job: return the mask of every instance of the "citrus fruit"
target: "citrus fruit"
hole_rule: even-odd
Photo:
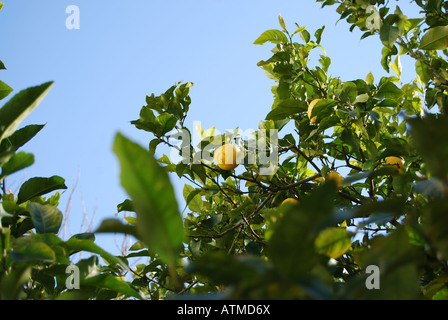
[[[288,198],[284,200],[283,201],[281,204],[281,206],[285,204],[289,203],[293,205],[295,205],[299,203],[299,201],[297,199],[293,198]]]
[[[385,162],[386,166],[396,168],[397,171],[400,172],[404,169],[404,163],[402,159],[398,157],[392,156],[388,156],[390,157],[386,157]]]
[[[339,189],[341,188],[340,184],[342,183],[343,179],[343,178],[339,173],[335,171],[331,171],[326,175],[325,180],[328,181],[333,180],[339,188]]]
[[[237,162],[237,156],[238,150],[236,146],[231,144],[224,144],[215,150],[214,156],[214,160],[217,165],[223,170],[232,170],[236,168],[239,164]]]

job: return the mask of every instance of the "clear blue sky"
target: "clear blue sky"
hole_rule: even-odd
[[[138,118],[140,109],[145,103],[145,96],[154,93],[159,94],[181,79],[195,84],[191,91],[192,104],[186,125],[192,129],[194,121],[200,121],[205,129],[214,126],[221,132],[238,127],[243,130],[255,129],[271,108],[272,96],[269,87],[273,84],[256,65],[258,61],[269,58],[272,45],[258,46],[252,43],[264,30],[278,28],[278,14],[281,13],[290,31],[295,31],[294,22],[307,27],[311,34],[323,25],[327,26],[321,43],[333,62],[328,73],[345,81],[363,78],[371,71],[377,80],[386,73],[380,67],[381,49],[380,41],[377,36],[360,41],[360,32],[349,33],[347,25],[343,20],[336,25],[338,17],[334,7],[320,8],[320,4],[311,0],[247,1],[221,0],[166,1],[64,0],[2,0],[5,4],[0,14],[0,58],[9,69],[0,73],[1,79],[15,89],[15,93],[27,87],[54,80],[55,85],[43,102],[23,124],[48,124],[23,150],[35,154],[35,165],[8,178],[9,188],[14,191],[23,180],[36,176],[60,175],[66,179],[68,190],[62,195],[60,209],[64,211],[80,170],[79,184],[73,194],[70,218],[71,232],[80,232],[84,208],[95,229],[104,218],[113,217],[116,212],[116,205],[128,197],[119,184],[119,166],[112,149],[112,142],[117,131],[146,146],[152,137],[130,125],[130,121]],[[74,4],[80,8],[80,30],[66,29],[66,6]],[[114,240],[108,236],[100,236],[100,245],[115,253]],[[173,179],[181,204],[183,184]],[[406,15],[413,16],[406,8],[408,1],[399,4]],[[413,74],[414,70],[403,62],[406,74]]]

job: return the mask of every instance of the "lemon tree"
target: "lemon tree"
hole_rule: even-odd
[[[172,162],[166,154],[159,158],[156,169],[178,177],[186,183],[183,194],[185,203],[180,226],[181,213],[167,216],[164,210],[149,212],[149,208],[155,209],[160,198],[150,196],[128,199],[126,203],[135,203],[136,218],[131,227],[137,230],[144,224],[147,231],[163,227],[161,237],[171,240],[170,234],[184,234],[176,242],[159,239],[165,246],[151,245],[142,233],[126,258],[146,256],[149,263],[137,266],[133,283],[153,299],[181,294],[242,299],[379,299],[446,299],[446,287],[448,248],[446,211],[448,207],[446,149],[443,133],[448,123],[446,116],[447,64],[446,2],[415,1],[422,11],[422,16],[408,18],[397,5],[393,11],[385,1],[319,1],[323,6],[338,5],[337,11],[350,25],[350,31],[358,29],[364,32],[362,38],[377,36],[383,44],[381,60],[370,62],[380,64],[389,75],[376,79],[369,73],[347,82],[329,73],[331,58],[324,53],[321,43],[325,28],[310,30],[296,23],[291,31],[279,15],[280,28],[265,31],[254,41],[255,45],[273,45],[272,56],[258,62],[258,66],[274,81],[272,110],[262,119],[252,138],[241,137],[236,129],[230,138],[214,133],[214,128],[200,128],[201,142],[194,146],[190,141],[174,142],[171,132],[191,132],[184,123],[191,101],[189,94],[193,83],[177,83],[162,94],[148,96],[138,119],[132,122],[136,127],[154,134],[146,153],[141,149],[141,157],[152,157],[156,147],[164,145],[180,155],[182,162]],[[372,264],[381,270],[381,290],[370,290],[365,284],[366,272]],[[400,62],[406,55],[415,65],[415,80],[402,84]],[[151,177],[144,166],[130,168],[128,162],[121,175],[136,174],[150,181]],[[159,227],[149,222],[163,217],[165,222]],[[262,147],[253,148],[253,141],[262,142]],[[242,153],[241,161],[236,161],[238,150]],[[275,131],[277,140],[266,133]],[[120,158],[124,150],[117,150]]]
[[[338,5],[337,11],[350,25],[350,31],[358,29],[364,32],[362,38],[377,36],[383,45],[381,60],[370,62],[380,64],[389,75],[376,79],[369,73],[347,82],[329,73],[331,58],[324,53],[321,43],[325,28],[310,30],[296,23],[291,31],[279,15],[280,29],[266,30],[254,41],[255,45],[272,45],[274,55],[258,62],[258,66],[274,81],[272,110],[262,119],[252,138],[241,137],[237,130],[229,137],[213,133],[215,128],[200,128],[201,142],[193,146],[190,141],[174,142],[171,132],[191,132],[184,123],[191,101],[189,94],[193,83],[177,83],[162,94],[148,96],[138,119],[132,122],[137,127],[154,135],[146,151],[127,142],[119,147],[139,148],[140,157],[151,158],[158,147],[163,145],[179,154],[182,162],[174,162],[165,154],[157,160],[154,170],[174,175],[187,183],[184,189],[185,210],[181,213],[167,215],[164,210],[155,210],[161,198],[150,196],[128,199],[123,203],[135,203],[137,218],[129,227],[150,231],[157,227],[162,245],[153,245],[137,232],[137,241],[126,258],[146,256],[149,261],[136,267],[133,283],[152,299],[181,295],[195,295],[241,299],[447,299],[447,220],[448,196],[445,132],[448,122],[446,116],[447,70],[447,2],[415,1],[423,15],[419,17],[406,17],[398,5],[392,10],[385,1],[319,1],[324,6]],[[406,56],[415,64],[415,80],[404,84],[400,79],[400,60]],[[366,272],[372,264],[381,270],[381,290],[369,290],[365,283]],[[122,169],[123,178],[133,173],[149,181],[153,177],[144,166],[134,167],[128,162]],[[253,141],[262,142],[262,147],[253,148]],[[171,234],[183,234],[173,243]],[[237,150],[241,150],[241,161],[236,161]],[[138,186],[128,185],[130,195]],[[126,151],[116,149],[120,159]],[[275,131],[277,140],[266,133]],[[378,23],[365,24],[375,18]]]
[[[212,128],[199,128],[200,142],[193,144],[186,118],[192,105],[190,92],[194,87],[192,82],[178,82],[162,93],[149,95],[132,125],[148,134],[148,144],[143,146],[120,133],[116,135],[113,149],[119,161],[121,183],[129,196],[117,205],[118,216],[104,220],[95,233],[125,233],[135,240],[125,257],[113,257],[94,244],[93,234],[81,234],[64,242],[56,236],[60,221],[55,198],[43,200],[41,186],[64,187],[58,177],[27,181],[16,199],[7,193],[3,181],[0,234],[0,294],[34,297],[65,298],[76,293],[63,291],[60,266],[66,266],[72,253],[83,250],[100,255],[108,264],[100,269],[95,258],[82,260],[79,265],[87,274],[76,297],[87,299],[141,298],[146,299],[194,298],[233,299],[448,299],[448,255],[448,151],[445,132],[447,127],[448,53],[448,1],[413,1],[421,14],[415,17],[407,17],[397,4],[384,1],[317,0],[323,7],[337,5],[337,14],[350,25],[349,31],[360,30],[362,39],[376,36],[382,45],[380,59],[368,62],[382,67],[387,75],[376,80],[371,72],[346,81],[328,72],[332,61],[320,45],[326,26],[311,31],[298,23],[287,24],[279,15],[279,28],[262,32],[253,45],[271,45],[273,54],[256,64],[274,83],[270,90],[273,94],[272,108],[267,115],[260,115],[259,125],[250,138],[237,131],[220,135]],[[0,108],[1,180],[32,163],[32,156],[15,151],[30,134],[16,133],[16,121],[35,107],[33,101],[49,88],[48,84],[18,95],[17,100],[25,99],[24,107],[13,111],[11,105]],[[416,78],[406,83],[401,77],[401,59],[410,59]],[[372,289],[366,283],[372,265],[379,271],[380,289]],[[184,184],[181,200],[176,198],[172,182]],[[32,236],[17,240],[28,230],[36,233]],[[30,275],[33,281],[23,283],[24,275]],[[3,85],[2,94],[7,96],[9,88]],[[120,217],[121,212],[131,212],[132,216]]]

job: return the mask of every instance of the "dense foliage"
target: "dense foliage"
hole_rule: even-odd
[[[118,205],[118,212],[134,212],[130,217],[105,219],[95,233],[121,233],[133,236],[136,240],[125,257],[115,257],[96,246],[93,234],[78,234],[64,242],[57,235],[63,216],[57,209],[58,193],[47,199],[41,196],[65,186],[61,177],[33,178],[23,184],[17,197],[5,190],[5,177],[33,163],[32,155],[16,151],[43,127],[31,126],[17,130],[17,125],[37,104],[50,87],[50,83],[20,92],[0,109],[0,159],[2,183],[0,221],[0,298],[52,299],[71,298],[94,299],[137,298],[148,299],[206,297],[244,299],[448,299],[448,146],[446,142],[448,70],[448,2],[435,0],[412,1],[421,9],[421,17],[407,18],[397,5],[393,12],[388,2],[372,0],[318,0],[323,7],[336,5],[342,20],[347,20],[351,31],[357,28],[364,32],[362,38],[378,36],[383,44],[380,64],[389,75],[376,80],[371,73],[346,82],[328,73],[331,60],[320,45],[325,26],[313,32],[297,24],[292,33],[279,15],[280,29],[264,31],[255,41],[256,45],[273,45],[272,56],[257,64],[274,81],[272,109],[260,123],[258,130],[247,136],[238,131],[217,135],[215,128],[196,128],[201,141],[193,145],[186,120],[191,103],[189,91],[194,84],[179,82],[161,94],[148,96],[138,119],[131,122],[137,129],[147,131],[151,136],[147,147],[142,147],[120,133],[115,137],[114,150],[121,165],[121,182],[130,197]],[[224,171],[213,159],[214,151],[223,144],[237,144],[239,167]],[[81,250],[96,253],[92,257],[75,262],[81,271],[80,289],[66,290],[66,277],[71,255]],[[406,56],[414,62],[416,79],[406,84],[401,78],[401,59]],[[183,191],[186,207],[180,213],[170,178],[176,178],[185,183]],[[379,288],[370,288],[370,266],[377,267]],[[1,81],[0,92],[4,99],[11,90]],[[153,157],[161,150],[170,150],[170,156]],[[338,172],[342,179],[334,179],[333,172]],[[290,197],[298,201],[283,202]],[[182,161],[173,161],[173,154]]]

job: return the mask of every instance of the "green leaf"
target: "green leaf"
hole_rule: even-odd
[[[144,298],[142,294],[128,283],[110,274],[101,274],[91,277],[85,278],[80,282],[80,286],[94,286],[98,288],[104,289],[108,289],[125,295],[130,297],[134,297],[138,299],[142,299]]]
[[[356,84],[352,82],[345,82],[342,87],[341,100],[343,101],[347,101],[348,98],[348,102],[352,103],[355,101],[358,94],[358,92]]]
[[[0,141],[12,135],[19,125],[39,104],[50,90],[53,85],[53,82],[48,82],[38,86],[29,88],[22,91],[17,94],[6,103],[0,110]]]
[[[415,65],[416,67],[416,72],[420,80],[421,81],[426,84],[432,79],[432,74],[428,66],[423,62],[419,60],[417,60]]]
[[[132,200],[126,199],[121,203],[117,205],[117,211],[120,212],[124,211],[135,212],[135,208],[133,203]]]
[[[419,274],[417,270],[417,264],[424,259],[423,254],[419,247],[410,244],[409,239],[406,232],[402,227],[391,232],[387,235],[379,235],[373,238],[369,245],[369,250],[363,250],[358,256],[358,265],[363,269],[370,265],[374,265],[379,267],[380,275],[380,290],[370,290],[366,288],[366,281],[352,281],[348,286],[348,290],[352,292],[353,297],[344,297],[350,299],[377,299],[400,300],[411,300],[419,298]],[[358,287],[354,290],[350,290],[349,287]],[[366,277],[365,273],[362,277]]]
[[[0,181],[5,177],[13,173],[32,165],[34,162],[34,155],[29,153],[21,152],[14,154],[1,168],[2,170],[0,176]]]
[[[321,42],[322,34],[325,29],[325,25],[321,27],[322,28],[317,29],[314,35],[316,39],[316,43],[319,44]]]
[[[282,27],[284,32],[286,32],[287,28],[286,30],[286,26],[283,18],[281,15],[280,13],[278,17],[280,26]]]
[[[19,265],[14,268],[6,275],[0,280],[0,299],[5,301],[10,300],[16,300],[23,299],[23,291],[24,287],[30,279],[32,267],[27,264],[25,265]]]
[[[309,42],[311,37],[309,32],[305,29],[299,33],[301,34],[300,35],[302,39],[305,43],[308,43]]]
[[[448,46],[448,26],[447,25],[443,26],[440,26],[432,28],[422,37],[420,44],[420,49],[425,50],[445,50]]]
[[[372,85],[374,82],[374,77],[372,73],[370,71],[366,78],[366,82],[370,85]]]
[[[200,212],[202,209],[203,205],[203,201],[200,195],[198,194],[203,190],[201,189],[195,189],[191,186],[186,184],[184,185],[183,194],[184,198],[186,201],[186,205],[194,212]]]
[[[318,121],[334,113],[334,108],[337,104],[337,100],[327,99],[322,99],[316,103],[312,110],[310,119],[311,117],[317,116]]]
[[[2,81],[0,79],[0,100],[1,100],[8,96],[13,90],[11,87]]]
[[[396,100],[400,99],[403,95],[403,91],[399,88],[393,83],[389,81],[388,81],[383,84],[380,87],[376,95],[377,97],[381,97]]]
[[[110,218],[108,219],[104,219],[101,224],[95,231],[95,233],[119,233],[132,235],[138,238],[138,235],[135,226],[123,224],[120,220],[114,218]]]
[[[48,233],[57,233],[61,225],[62,219],[62,213],[56,208],[50,205],[42,205],[38,203],[31,202],[29,205],[30,214],[32,221],[37,233],[43,234]]]
[[[0,70],[6,70],[6,68],[3,62],[0,60]]]
[[[438,291],[432,298],[434,300],[448,300],[448,287],[444,287]]]
[[[351,152],[357,150],[359,150],[359,140],[353,131],[354,130],[348,129],[347,128],[343,130],[340,137],[343,142],[349,146],[349,151]]]
[[[381,64],[386,71],[389,72],[389,67],[391,59],[392,56],[398,53],[398,51],[394,45],[391,49],[385,46],[384,46],[382,50],[382,53]]]
[[[109,264],[116,264],[121,265],[124,269],[129,271],[128,265],[121,259],[112,255],[94,243],[94,235],[89,233],[85,234],[73,235],[70,239],[64,242],[64,247],[68,250],[68,254],[71,255],[78,252],[83,251],[94,253],[99,255]]]
[[[122,185],[132,199],[137,213],[137,230],[139,235],[139,239],[146,243],[149,249],[158,254],[167,264],[174,265],[180,251],[184,236],[184,232],[182,223],[182,219],[178,210],[178,206],[173,187],[166,172],[160,166],[150,153],[138,145],[118,133],[116,136],[114,144],[114,150],[120,162],[121,168],[121,181]]]
[[[307,110],[307,105],[305,101],[301,101],[294,99],[286,99],[277,104],[274,109],[270,111],[266,117],[266,120],[279,120],[284,119],[290,116]]]
[[[191,165],[191,169],[194,177],[194,179],[199,181],[203,184],[205,185],[206,183],[206,177],[207,179],[205,167],[201,164],[195,164],[195,163]]]
[[[282,31],[274,29],[270,29],[272,30],[268,30],[263,33],[255,40],[254,44],[261,45],[262,45],[267,42],[272,42],[270,43],[278,44],[288,42],[288,38],[287,37]]]
[[[314,243],[315,239],[321,228],[331,216],[333,208],[333,199],[336,194],[336,184],[331,182],[322,185],[306,198],[302,200],[298,206],[290,206],[277,208],[280,210],[284,210],[282,219],[278,221],[273,230],[273,233],[269,240],[269,255],[274,265],[283,275],[291,278],[304,276],[317,264],[318,256],[315,250]]]
[[[19,204],[27,201],[35,197],[37,197],[59,189],[67,189],[64,179],[58,176],[51,176],[53,177],[46,178],[42,177],[38,177],[32,178],[23,183],[19,191],[17,203]]]
[[[141,108],[140,113],[140,118],[137,120],[131,121],[131,124],[135,125],[137,129],[139,129],[151,132],[155,132],[156,130],[155,120],[156,118],[153,111],[149,108],[149,107],[145,106]]]
[[[397,75],[399,77],[401,76],[402,68],[400,57],[399,55],[398,55],[395,60],[393,64],[390,65],[390,66],[392,69]]]
[[[448,162],[446,161],[448,158],[448,146],[446,142],[446,129],[448,126],[448,118],[444,117],[437,117],[429,115],[425,118],[421,119],[422,118],[409,119],[408,122],[411,127],[410,132],[417,150],[424,160],[433,176],[439,177],[443,182],[446,178],[448,173]]]
[[[21,237],[17,239],[13,242],[12,247],[11,257],[17,262],[38,261],[49,262],[53,262],[55,259],[55,253],[50,246],[42,241],[38,237],[32,236],[27,237]]]
[[[240,256],[228,255],[221,251],[215,250],[211,250],[200,257],[195,259],[193,263],[189,265],[187,270],[193,272],[206,276],[214,282],[226,285],[236,284],[240,286],[245,283],[253,284],[255,279],[262,277],[268,270],[267,263],[260,257],[248,255],[244,256]]]
[[[389,47],[387,48],[392,48],[395,42],[399,35],[399,28],[394,26],[391,26],[386,24],[382,24],[380,32],[380,38],[385,47]]]
[[[157,130],[160,135],[163,135],[167,133],[172,130],[175,126],[177,122],[177,118],[173,115],[168,113],[164,113],[162,114],[156,118]]]
[[[336,259],[345,253],[350,248],[352,243],[351,240],[350,235],[345,228],[331,227],[321,231],[315,240],[315,244],[317,252],[324,254],[334,259]]]
[[[7,139],[14,149],[16,150],[23,146],[23,145],[34,137],[45,125],[29,125],[17,130],[10,136]]]
[[[422,209],[422,225],[425,231],[426,236],[437,251],[437,255],[442,259],[448,259],[448,215],[446,214],[448,209],[448,202],[445,197],[445,199],[435,199]]]
[[[153,155],[154,155],[157,147],[162,141],[160,139],[154,138],[156,139],[152,139],[149,144],[149,152]]]

